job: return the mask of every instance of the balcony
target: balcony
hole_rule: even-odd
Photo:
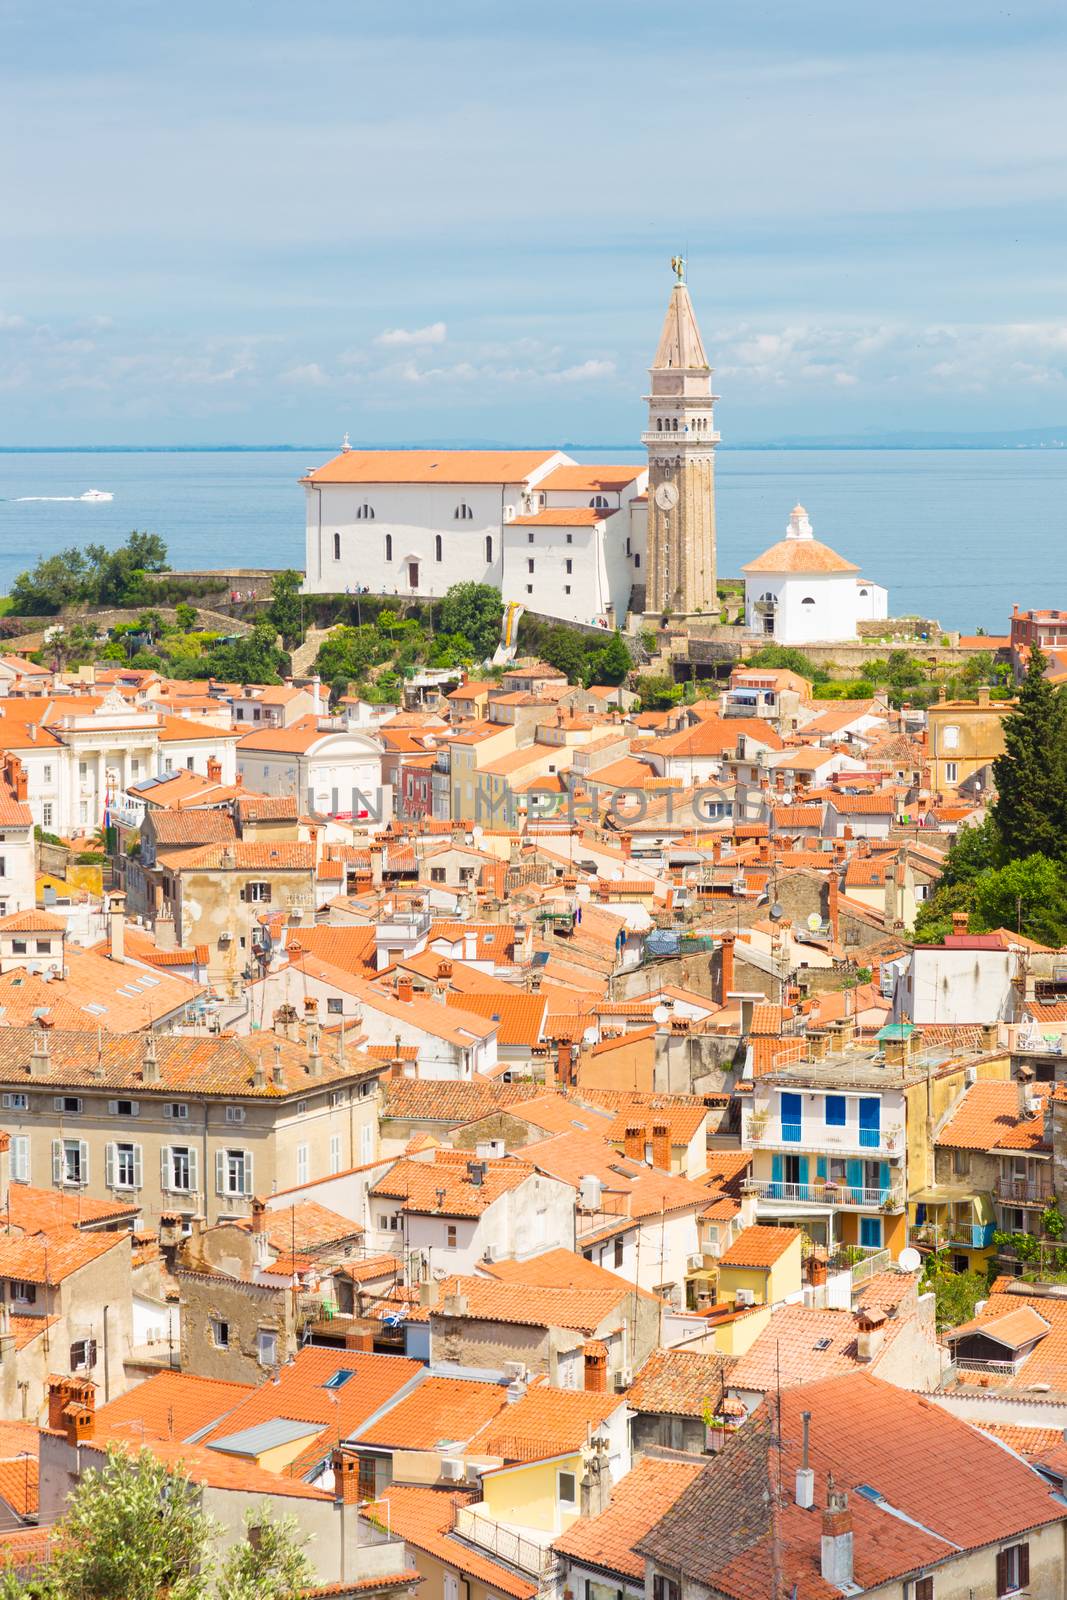
[[[795,1149],[799,1146],[809,1151],[839,1155],[875,1154],[884,1158],[902,1158],[904,1154],[903,1129],[895,1125],[883,1128],[841,1127],[817,1121],[780,1123],[775,1119],[761,1120],[757,1114],[749,1118],[744,1141],[753,1147],[775,1149]]]
[[[827,1206],[835,1209],[902,1210],[906,1202],[903,1190],[891,1187],[853,1187],[843,1184],[822,1183],[806,1184],[750,1179],[744,1186],[747,1192],[756,1194],[759,1199],[775,1204]]]
[[[936,1251],[946,1248],[981,1249],[992,1245],[995,1226],[993,1222],[979,1223],[950,1221],[942,1224],[926,1223],[910,1229],[909,1243]]]
[[[996,1195],[998,1200],[1008,1204],[1047,1206],[1055,1199],[1055,1192],[1050,1177],[1034,1181],[1030,1180],[1000,1177],[997,1182]]]
[[[460,1538],[493,1556],[507,1565],[532,1576],[539,1582],[554,1569],[556,1558],[549,1544],[542,1545],[532,1538],[479,1513],[480,1508],[457,1506],[454,1512],[452,1531]],[[545,1533],[546,1541],[552,1536]]]

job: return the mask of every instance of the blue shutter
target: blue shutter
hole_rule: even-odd
[[[865,1148],[877,1148],[880,1141],[880,1116],[881,1102],[879,1098],[862,1098],[859,1103],[860,1147]]]
[[[879,1186],[881,1191],[885,1193],[889,1190],[890,1184],[890,1169],[888,1161],[882,1161],[879,1165]]]
[[[816,1174],[817,1178],[825,1180],[827,1177],[827,1159],[825,1155],[821,1155],[816,1158]]]
[[[780,1113],[782,1137],[783,1142],[799,1142],[801,1138],[802,1124],[802,1095],[795,1093],[782,1092],[780,1098]]]
[[[781,1186],[783,1179],[783,1157],[779,1154],[774,1154],[772,1158],[772,1191],[771,1198],[781,1198]]]
[[[849,1190],[860,1191],[863,1187],[863,1162],[859,1159],[846,1161],[846,1182]]]
[[[862,1247],[878,1249],[882,1247],[882,1222],[880,1217],[860,1217],[860,1242]]]
[[[809,1179],[809,1162],[807,1156],[798,1157],[798,1180],[802,1188],[807,1186]]]

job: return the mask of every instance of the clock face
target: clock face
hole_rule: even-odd
[[[678,501],[678,490],[672,482],[664,481],[657,486],[655,493],[655,503],[662,511],[668,511],[674,508]]]

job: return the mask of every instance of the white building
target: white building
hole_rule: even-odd
[[[860,577],[860,569],[826,545],[814,539],[811,523],[802,505],[793,508],[785,537],[742,568],[745,580],[747,628],[765,636],[782,645],[795,646],[820,642],[840,642],[858,638],[858,622],[887,617],[887,590]]]
[[[28,776],[18,756],[9,753],[4,756],[0,779],[0,919],[10,913],[30,910],[36,905],[36,857],[33,816],[28,803]]]
[[[507,601],[518,601],[528,609],[570,620],[608,625],[624,621],[634,583],[643,582],[647,469],[639,465],[611,467],[581,466],[559,451],[346,450],[306,476],[306,593],[336,593],[360,588],[407,597],[438,597],[459,582],[478,581],[497,587]]]
[[[287,727],[263,727],[244,735],[237,746],[236,770],[249,789],[260,794],[297,797],[298,805],[320,815],[387,825],[392,815],[392,790],[382,787],[382,745],[376,737],[351,725],[350,720],[305,715]]]

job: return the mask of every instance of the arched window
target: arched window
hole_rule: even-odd
[[[375,516],[374,508],[367,503],[363,503],[357,509],[356,516],[357,520],[373,520]]]
[[[662,431],[662,419],[657,417],[656,425],[657,431]]]
[[[672,431],[678,431],[678,419],[674,418],[672,421]]]
[[[486,562],[490,564],[493,562],[493,541],[491,536],[486,536],[485,545],[485,554]]]
[[[335,532],[333,536],[333,558],[340,561],[341,555],[341,537],[339,533]]]
[[[385,560],[390,563],[393,559],[393,540],[391,534],[386,534],[385,539]]]
[[[860,597],[867,598],[869,593],[868,589],[864,588],[860,588],[859,593]]]
[[[473,520],[473,512],[471,507],[466,503],[460,503],[456,508],[454,514],[455,520]]]
[[[813,597],[804,597],[801,602],[802,605],[807,606],[814,606],[815,602]]]
[[[959,727],[955,725],[948,725],[944,727],[942,737],[942,748],[954,750],[958,748],[959,742]]]
[[[609,503],[606,496],[598,493],[593,496],[589,503],[591,508],[598,509],[608,509]]]
[[[443,542],[441,534],[435,537],[435,558],[437,562],[441,562],[443,558]]]

